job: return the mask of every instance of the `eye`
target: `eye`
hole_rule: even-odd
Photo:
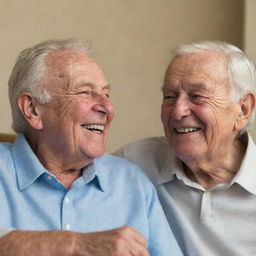
[[[167,95],[163,95],[163,104],[166,106],[173,106],[171,105],[175,104],[176,101],[178,96],[177,96],[174,94],[165,94]]]
[[[92,91],[90,90],[84,90],[78,93],[81,94],[82,94],[90,96],[92,93]]]
[[[196,104],[200,104],[205,102],[206,98],[206,97],[200,94],[192,94],[190,97],[191,101],[195,103]]]
[[[200,98],[204,96],[198,94],[194,94],[190,97],[195,98]]]
[[[164,95],[163,98],[165,100],[172,100],[176,99],[176,96],[172,95]]]

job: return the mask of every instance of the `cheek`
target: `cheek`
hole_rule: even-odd
[[[85,100],[81,101],[82,100],[72,98],[72,99],[67,100],[62,104],[61,109],[61,115],[63,119],[69,122],[80,122],[84,120],[84,119],[87,115],[88,114],[89,102],[83,101]]]
[[[113,104],[111,102],[110,107],[109,105],[107,109],[108,113],[108,122],[110,123],[113,119],[115,115],[115,109]]]
[[[203,116],[205,123],[212,127],[216,129],[220,129],[224,124],[225,127],[225,123],[227,123],[230,118],[229,112],[226,112],[222,110],[217,109],[213,109],[209,111],[204,111]]]
[[[110,113],[113,117],[115,113],[115,107],[111,100],[108,98],[107,98],[105,102],[103,103],[105,103],[104,106],[107,110],[109,114]]]
[[[62,99],[62,100],[60,104],[59,111],[59,115],[60,115],[59,117],[60,119],[65,121],[65,119],[69,117],[74,111],[74,107],[73,100],[70,98],[66,98]]]

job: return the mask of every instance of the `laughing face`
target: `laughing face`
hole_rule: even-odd
[[[198,160],[202,158],[212,159],[213,156],[217,156],[224,153],[234,143],[237,132],[235,124],[239,113],[239,105],[231,102],[230,97],[230,84],[225,57],[215,52],[207,52],[199,53],[176,57],[167,70],[163,90],[163,99],[161,116],[166,136],[170,143],[176,151],[176,155],[185,162],[191,160]]]
[[[52,97],[50,102],[41,106],[42,119],[43,127],[42,132],[47,143],[53,152],[56,152],[56,156],[65,160],[65,158],[71,161],[78,161],[82,159],[90,160],[96,157],[103,155],[105,151],[105,144],[110,124],[113,118],[114,112],[113,106],[109,99],[109,86],[101,70],[93,60],[83,53],[65,49],[51,53],[47,56],[47,62],[48,72],[46,85]]]

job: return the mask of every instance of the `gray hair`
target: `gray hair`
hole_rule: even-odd
[[[14,131],[18,133],[23,133],[27,131],[28,125],[21,112],[18,106],[17,101],[20,94],[24,92],[29,92],[39,103],[43,104],[47,103],[51,100],[51,96],[49,92],[45,86],[45,82],[47,78],[45,74],[47,69],[46,64],[46,58],[49,53],[60,50],[65,49],[70,49],[88,54],[91,49],[91,45],[88,41],[81,39],[70,39],[68,40],[50,40],[42,42],[30,48],[23,50],[18,56],[16,62],[12,71],[8,82],[9,90],[9,98],[11,106],[12,112],[12,127]]]
[[[225,42],[219,41],[201,41],[203,42],[184,44],[177,48],[172,59],[172,62],[177,56],[182,56],[188,54],[196,53],[204,51],[213,51],[221,53],[225,57],[227,61],[228,75],[230,79],[231,93],[231,98],[232,102],[238,102],[247,92],[251,92],[256,93],[255,77],[256,77],[255,69],[253,64],[247,57],[242,50],[235,46]],[[250,127],[254,120],[255,116],[255,111],[254,109],[246,128],[239,133],[241,134]]]

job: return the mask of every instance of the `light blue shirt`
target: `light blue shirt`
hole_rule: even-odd
[[[90,165],[84,168],[82,176],[75,181],[69,190],[43,167],[31,149],[24,136],[19,134],[14,144],[0,143],[0,226],[3,230],[11,228],[26,230],[67,230],[81,232],[90,232],[107,230],[127,225],[131,226],[141,233],[148,240],[148,248],[152,256],[163,256],[182,255],[164,216],[153,186],[137,167],[126,160],[108,155],[95,159]]]

